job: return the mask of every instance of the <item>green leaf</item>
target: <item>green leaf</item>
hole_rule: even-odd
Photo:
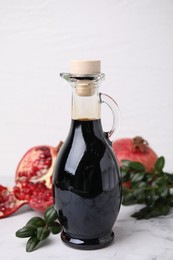
[[[165,173],[166,176],[170,185],[173,186],[173,174],[167,173]]]
[[[139,220],[142,219],[148,219],[160,216],[161,215],[162,215],[161,211],[158,208],[154,207],[145,207],[143,208],[139,211],[131,215],[133,217]]]
[[[136,173],[133,171],[129,171],[129,177],[130,175],[129,179],[131,180],[134,176]]]
[[[123,169],[121,169],[122,178],[122,182],[125,182],[129,180],[129,175],[128,171],[127,171]]]
[[[26,247],[26,251],[28,252],[32,252],[36,247],[40,241],[38,240],[36,236],[34,236],[30,238],[27,242]]]
[[[36,234],[36,228],[27,226],[24,226],[24,227],[15,232],[16,237],[20,238],[24,238],[32,236],[35,234]]]
[[[61,232],[62,228],[61,224],[57,222],[55,222],[49,225],[48,226],[49,230],[53,233],[51,234],[57,234]]]
[[[46,224],[45,220],[40,217],[35,217],[31,218],[27,223],[26,226],[32,226],[37,228],[38,227],[44,227]]]
[[[146,192],[146,196],[145,201],[146,205],[150,207],[154,205],[155,202],[159,199],[159,195],[157,194],[157,190],[150,188],[152,189],[148,189]]]
[[[135,212],[135,213],[130,216],[133,217],[139,220],[145,218],[146,215],[147,217],[148,211],[148,207],[145,207],[143,208],[137,212]]]
[[[158,158],[155,164],[155,169],[158,173],[162,172],[163,168],[165,164],[165,160],[163,156],[162,156]]]
[[[146,176],[147,182],[151,182],[153,179],[153,174],[149,173],[147,173]]]
[[[122,160],[121,163],[122,163],[122,167],[127,167],[125,168],[129,167],[129,166],[131,162],[130,160]]]
[[[58,218],[58,214],[55,208],[53,207],[55,206],[50,206],[52,207],[49,207],[46,211],[44,215],[44,218],[47,223],[52,222],[53,222]]]
[[[122,204],[127,206],[128,205],[132,205],[136,203],[137,203],[137,202],[136,198],[132,192],[129,193],[125,196],[123,197]]]
[[[37,228],[37,239],[40,240],[40,241],[45,239],[49,236],[50,232],[50,231],[46,225],[45,227],[41,227]]]
[[[139,182],[144,178],[145,174],[146,173],[136,173],[131,180],[133,182],[131,183],[135,183]]]
[[[145,168],[143,164],[139,162],[130,162],[130,166],[129,164],[130,168],[131,168],[139,172],[144,172],[145,170]]]
[[[160,210],[162,214],[163,215],[167,215],[168,214],[170,210],[170,206],[167,204],[166,204],[162,205],[162,207],[160,209]]]
[[[168,182],[167,179],[164,177],[159,177],[152,182],[152,187],[153,187],[159,191],[159,189],[162,191],[164,187],[168,188],[168,184],[167,186]]]
[[[133,193],[135,196],[138,204],[139,203],[144,203],[145,201],[145,188],[143,187],[135,189],[134,189]]]
[[[164,197],[168,196],[170,192],[169,193],[169,188],[168,181],[167,177],[163,176],[164,177],[159,177],[155,180],[152,183],[152,187],[156,190],[158,195],[162,197]]]
[[[144,188],[142,189],[147,188],[147,183],[145,181],[141,181],[139,182],[138,182],[133,185],[133,189],[139,189]]]
[[[169,188],[165,185],[161,185],[163,186],[160,186],[158,190],[161,197],[165,198],[166,197],[169,195]]]

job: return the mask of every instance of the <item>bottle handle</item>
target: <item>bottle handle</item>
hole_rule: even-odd
[[[120,126],[120,111],[118,106],[116,102],[108,95],[103,93],[99,93],[100,101],[101,104],[104,103],[111,109],[113,117],[113,122],[112,127],[109,132],[105,132],[106,137],[107,137],[112,143],[119,130]]]

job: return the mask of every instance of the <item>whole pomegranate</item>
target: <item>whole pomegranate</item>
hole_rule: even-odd
[[[149,172],[153,170],[155,165],[155,163],[158,157],[152,148],[150,147],[149,146],[148,142],[141,137],[139,136],[137,136],[133,138],[125,138],[119,139],[113,142],[112,146],[115,153],[117,157],[119,163],[121,166],[121,161],[124,160],[136,161],[141,163],[144,165],[146,172]]]
[[[20,161],[17,167],[15,178],[15,186],[12,188],[8,188],[0,185],[0,218],[6,217],[12,214],[24,204],[28,204],[32,209],[44,212],[47,208],[53,204],[52,183],[52,177],[54,164],[60,148],[62,144],[61,141],[57,147],[46,146],[48,145],[38,146],[34,147],[27,151]]]

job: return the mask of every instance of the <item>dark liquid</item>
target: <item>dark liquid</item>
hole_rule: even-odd
[[[54,175],[53,179],[54,189],[55,206],[59,214],[60,220],[64,228],[61,238],[70,246],[78,248],[91,249],[103,247],[112,241],[113,237],[112,229],[118,214],[121,202],[121,194],[120,175],[118,165],[112,149],[103,133],[100,120],[72,120],[70,131],[68,137],[59,153],[54,171]]]

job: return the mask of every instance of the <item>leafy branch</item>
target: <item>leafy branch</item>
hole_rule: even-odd
[[[123,192],[123,197],[122,204],[128,206],[126,205],[141,204],[145,204],[145,207],[131,216],[137,219],[147,219],[163,215],[167,215],[170,211],[170,210],[173,205],[173,195],[171,192],[171,188],[173,188],[173,174],[167,173],[163,171],[164,166],[165,164],[165,160],[163,156],[157,159],[154,170],[151,172],[146,172],[144,166],[139,162],[134,162],[126,160],[122,161],[121,172],[122,172]]]
[[[47,238],[51,234],[49,233],[55,234],[59,234],[62,229],[61,224],[57,221],[58,217],[58,215],[53,205],[46,210],[44,214],[44,218],[38,217],[34,217],[29,220],[24,227],[23,227],[16,232],[16,236],[19,238],[26,238],[30,237],[26,244],[26,252],[30,252],[34,251],[39,243]]]

